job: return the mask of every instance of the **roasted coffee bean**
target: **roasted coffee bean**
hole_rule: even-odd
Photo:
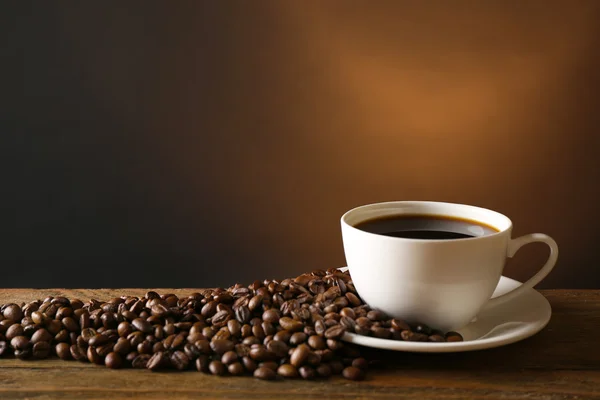
[[[5,319],[11,320],[15,322],[20,322],[23,317],[23,313],[20,306],[16,305],[18,304],[11,303],[3,307],[3,315]]]
[[[228,365],[238,360],[238,354],[234,351],[228,351],[224,353],[221,358],[221,362]]]
[[[421,342],[428,341],[428,336],[424,334],[412,332],[412,331],[405,330],[401,332],[401,338],[406,341],[410,341]]]
[[[403,330],[411,330],[410,326],[404,320],[398,319],[392,319],[391,322],[391,327],[396,330],[402,331]]]
[[[24,335],[24,329],[22,325],[17,323],[10,326],[9,327],[6,331],[5,336],[6,340],[10,341],[11,340],[15,337]]]
[[[87,356],[84,351],[78,346],[74,344],[70,346],[70,351],[72,358],[78,361],[85,361],[87,360]]]
[[[279,319],[279,323],[282,328],[291,332],[297,332],[303,330],[304,326],[302,322],[288,317],[281,317],[283,318]]]
[[[276,332],[277,334],[277,330],[273,324],[269,322],[266,321],[261,324],[262,329],[266,336],[273,336]]]
[[[241,306],[236,309],[234,313],[235,313],[235,317],[237,321],[238,321],[242,324],[245,324],[249,322],[252,316],[251,310],[246,306]]]
[[[356,380],[354,381],[363,380],[365,376],[365,375],[363,370],[359,368],[352,366],[350,366],[345,368],[342,372],[343,377],[350,380]]]
[[[289,331],[285,330],[281,330],[274,335],[273,339],[279,341],[286,343],[286,344],[289,343],[290,339],[292,335]]]
[[[62,342],[63,343],[58,343],[55,347],[55,352],[57,356],[61,359],[66,360],[68,360],[72,358],[70,350],[70,345],[66,343]]]
[[[244,338],[242,342],[245,345],[250,346],[254,344],[259,344],[261,341],[257,338],[254,336],[251,336]]]
[[[319,320],[315,322],[314,327],[316,334],[321,336],[324,335],[325,332],[327,328],[323,320]]]
[[[343,343],[337,340],[333,339],[327,339],[326,342],[327,346],[330,350],[335,351],[340,350],[342,347],[343,349]]]
[[[429,326],[422,324],[417,324],[414,329],[415,332],[417,333],[421,333],[426,335],[430,335],[432,332],[431,328]]]
[[[242,356],[242,365],[243,363],[245,369],[250,372],[254,372],[255,369],[256,371],[257,365],[257,364],[252,358],[248,356],[244,356],[243,358]]]
[[[148,341],[146,340],[140,343],[139,343],[136,349],[139,354],[150,354],[153,348],[152,344]]]
[[[111,339],[107,338],[109,337],[102,334],[98,334],[94,336],[90,338],[89,338],[88,342],[87,342],[89,346],[98,346],[102,345],[106,343]]]
[[[275,354],[276,357],[281,358],[285,357],[288,353],[289,349],[288,345],[284,342],[276,340],[271,340],[267,345],[267,349],[274,354]]]
[[[372,310],[367,313],[367,318],[371,320],[372,321],[381,321],[386,319],[386,317],[384,313],[378,310]]]
[[[332,371],[331,367],[327,364],[320,364],[315,368],[317,375],[321,377],[326,378],[330,377],[332,375]]]
[[[187,355],[183,351],[177,350],[172,353],[170,357],[170,361],[171,365],[175,367],[175,369],[180,370],[184,370],[188,367],[190,360]]]
[[[101,365],[103,362],[103,360],[98,354],[95,347],[91,346],[87,348],[87,358],[90,363]]]
[[[226,368],[224,364],[220,361],[215,360],[210,362],[208,368],[210,372],[214,375],[216,375],[220,376],[225,375],[227,369]]]
[[[293,334],[292,334],[290,338],[289,343],[293,346],[295,346],[305,342],[307,340],[307,336],[305,333],[301,332],[297,332]]]
[[[147,334],[151,332],[152,330],[152,325],[145,320],[141,318],[137,318],[132,321],[132,323],[133,327],[139,331]]]
[[[271,369],[276,372],[280,364],[274,361],[264,361],[266,362],[262,362],[258,365],[258,369],[262,367]]]
[[[459,342],[463,341],[463,339],[462,335],[457,332],[448,332],[446,335],[446,341],[449,342]]]
[[[250,349],[249,356],[256,361],[267,361],[273,359],[275,355],[270,351],[266,349],[264,345],[257,344]]]
[[[359,368],[363,370],[365,370],[367,369],[369,364],[367,360],[365,358],[359,357],[360,358],[356,358],[353,360],[351,365],[354,367]]]
[[[27,349],[21,350],[14,350],[14,355],[19,359],[23,360],[28,359],[32,357],[33,353],[31,348]]]
[[[342,325],[334,325],[326,330],[324,334],[325,338],[328,339],[340,339],[344,334],[346,330]]]
[[[434,335],[430,335],[428,339],[431,342],[445,342],[446,340],[443,335],[435,334]]]
[[[110,352],[110,353],[106,355],[105,362],[105,364],[108,368],[115,369],[121,368],[122,364],[122,358],[120,354],[116,352]]]
[[[44,341],[45,342],[49,342],[52,340],[53,336],[46,329],[42,328],[34,332],[34,333],[31,337],[31,343],[34,344]]]
[[[164,367],[167,361],[167,357],[165,353],[163,352],[158,352],[151,356],[148,360],[146,364],[146,368],[154,371]]]
[[[299,375],[297,368],[290,364],[286,363],[287,364],[283,364],[278,367],[277,372],[280,376],[282,376],[286,378],[297,378]]]
[[[20,335],[22,336],[16,336],[11,339],[10,343],[13,348],[17,350],[25,350],[29,348],[30,346],[30,340],[25,336]]]
[[[242,327],[240,323],[237,319],[230,319],[227,323],[227,327],[230,334],[235,337],[240,337],[241,335],[241,331]]]
[[[96,351],[100,357],[106,357],[106,355],[113,351],[114,347],[114,344],[110,342],[103,345],[96,347]]]
[[[210,354],[211,350],[211,345],[209,341],[205,339],[201,339],[194,342],[194,344],[198,349],[200,353],[205,354]]]
[[[197,371],[205,373],[209,373],[209,365],[210,361],[208,356],[206,355],[201,355],[195,360],[195,364]]]
[[[308,337],[308,345],[312,348],[316,350],[322,350],[326,348],[326,344],[324,339],[321,336],[315,335]]]
[[[254,377],[263,380],[272,380],[276,378],[276,372],[271,369],[263,367],[260,367],[255,370],[253,374]]]
[[[255,337],[260,341],[262,341],[266,336],[261,324],[257,324],[252,327],[252,332],[254,337]]]
[[[317,374],[316,370],[312,367],[305,365],[304,365],[297,369],[301,377],[306,380],[311,380],[316,378]]]
[[[279,320],[280,322],[281,314],[277,309],[270,309],[263,312],[262,317],[263,321],[264,321],[272,323],[277,323]]]
[[[125,338],[121,337],[117,341],[114,346],[113,350],[118,353],[119,353],[124,356],[128,354],[130,352],[131,348],[130,342]]]
[[[147,354],[144,354],[138,355],[137,352],[131,352],[125,357],[128,361],[131,359],[130,363],[131,361],[132,368],[141,369],[146,369],[147,367],[148,361],[150,360],[151,356]]]
[[[392,333],[389,329],[381,327],[373,327],[371,330],[374,337],[385,339],[389,339],[392,337]],[[408,331],[402,331],[405,332],[410,332]]]
[[[216,354],[221,355],[228,351],[230,351],[234,349],[234,344],[232,341],[228,340],[213,340],[210,344],[211,349],[216,353]]]
[[[47,341],[40,341],[36,343],[35,343],[33,347],[32,352],[34,357],[39,359],[43,359],[48,357],[50,353],[50,343]]]
[[[229,364],[227,368],[229,373],[234,376],[238,376],[244,374],[245,370],[243,365],[239,362],[235,362],[231,364]]]
[[[309,356],[310,352],[310,348],[305,344],[301,344],[295,348],[291,355],[290,359],[290,363],[297,368],[304,364],[307,360]]]

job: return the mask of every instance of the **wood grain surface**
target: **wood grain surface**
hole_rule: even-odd
[[[467,353],[441,354],[416,354],[370,350],[370,356],[384,360],[384,366],[370,371],[366,381],[352,382],[339,378],[317,381],[288,380],[273,382],[263,382],[250,377],[216,377],[192,371],[184,372],[155,372],[128,369],[114,370],[85,363],[52,359],[37,361],[23,361],[12,358],[0,358],[0,399],[186,399],[190,398],[215,399],[231,398],[282,399],[389,399],[402,397],[412,399],[524,399],[600,399],[600,353],[597,342],[600,338],[600,290],[551,290],[542,292],[550,301],[553,311],[552,320],[542,332],[521,342],[499,348]],[[93,298],[103,300],[123,294],[142,295],[149,289],[0,289],[0,304],[10,302],[18,303],[59,295],[86,300]],[[188,294],[198,289],[153,289],[161,293]]]

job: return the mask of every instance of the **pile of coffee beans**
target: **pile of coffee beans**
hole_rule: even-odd
[[[50,297],[25,304],[3,304],[0,309],[0,356],[11,354],[20,359],[40,359],[55,355],[61,359],[83,361],[114,368],[145,368],[153,371],[168,368],[179,370],[194,369],[215,375],[251,375],[260,379],[293,378],[314,379],[339,374],[350,380],[362,380],[370,362],[363,358],[359,348],[340,340],[347,332],[394,340],[429,342],[461,341],[463,337],[454,332],[444,334],[421,324],[411,325],[399,319],[390,319],[380,311],[370,309],[358,296],[348,273],[332,269],[314,271],[292,279],[257,281],[248,286],[237,284],[227,289],[211,289],[180,298],[175,295],[149,292],[142,298],[123,296],[103,302],[93,299],[87,302],[63,297]]]

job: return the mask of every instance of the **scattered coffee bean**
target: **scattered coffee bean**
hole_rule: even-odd
[[[253,376],[259,379],[264,380],[272,380],[276,378],[276,373],[272,369],[263,367],[259,367],[261,368],[258,368],[254,371]]]
[[[106,355],[105,362],[105,364],[108,368],[115,369],[121,368],[122,364],[122,358],[120,354],[116,352],[110,352],[110,353]]]
[[[354,381],[363,380],[365,376],[365,375],[363,370],[359,368],[353,366],[349,366],[344,369],[342,373],[343,377],[350,380],[356,380]]]
[[[290,364],[283,364],[278,367],[277,372],[280,376],[282,376],[286,378],[295,378],[299,376],[299,374],[297,368]]]
[[[226,368],[224,364],[220,361],[211,361],[208,368],[210,372],[214,375],[223,376],[226,372]]]

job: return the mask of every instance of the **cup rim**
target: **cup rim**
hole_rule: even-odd
[[[414,243],[442,243],[453,242],[451,243],[479,240],[489,238],[493,238],[511,231],[513,225],[511,219],[505,215],[496,211],[482,207],[465,204],[434,201],[428,201],[409,200],[405,201],[390,201],[366,204],[352,208],[344,213],[340,219],[341,224],[357,232],[368,235],[372,235],[389,240],[400,241]],[[505,226],[501,229],[497,226],[484,221],[467,217],[470,219],[487,224],[499,230],[494,233],[482,236],[454,239],[420,239],[393,237],[365,231],[357,228],[347,221],[348,217],[360,212],[387,206],[399,206],[401,205],[409,206],[410,205],[435,205],[461,208],[493,216],[497,218],[504,219]],[[443,214],[427,213],[426,212],[421,215],[441,215]]]

